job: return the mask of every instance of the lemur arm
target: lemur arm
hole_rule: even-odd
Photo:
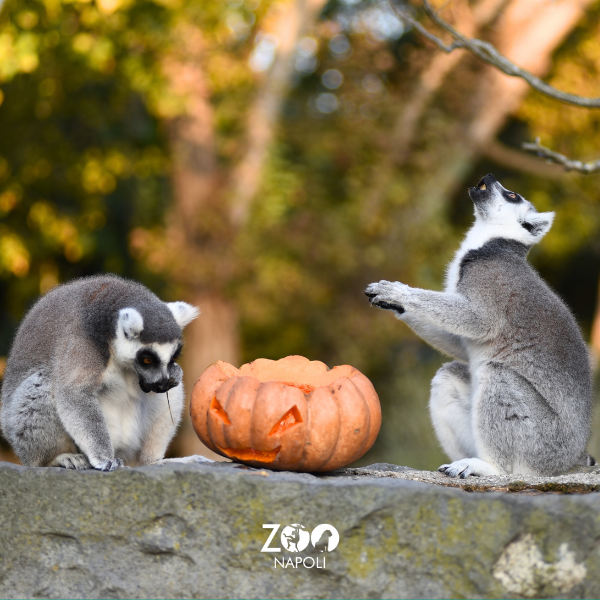
[[[58,371],[56,380],[62,382],[53,389],[58,415],[65,429],[78,448],[83,453],[94,468],[102,470],[112,470],[123,463],[120,459],[115,459],[113,446],[106,421],[98,401],[98,393],[101,385],[102,361],[97,352],[84,340],[78,340],[79,343],[65,345],[57,350],[63,354],[56,367]]]
[[[412,288],[399,282],[389,282],[384,280],[368,286],[366,292],[372,304],[379,307],[400,312],[414,313],[420,321],[427,323],[450,334],[473,340],[483,341],[489,338],[492,333],[492,325],[483,312],[463,295]]]
[[[413,331],[417,335],[434,348],[450,357],[466,363],[468,362],[468,356],[460,336],[449,333],[435,326],[428,322],[418,318],[413,312],[405,312],[401,314],[396,313],[397,317],[408,325]]]

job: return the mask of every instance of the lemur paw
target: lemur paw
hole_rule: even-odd
[[[118,468],[123,468],[123,460],[119,458],[115,458],[111,460],[99,461],[94,467],[95,469],[103,471],[113,471]]]
[[[500,471],[495,467],[489,463],[477,458],[466,458],[447,464],[441,465],[437,470],[451,477],[459,477],[464,479],[470,476],[490,476],[500,474]]]
[[[405,309],[402,303],[403,299],[410,295],[410,287],[399,282],[391,282],[384,280],[377,283],[373,283],[368,286],[364,292],[372,305],[385,310],[391,310],[400,314],[404,313]]]
[[[64,453],[58,456],[51,462],[49,466],[59,467],[76,470],[83,470],[92,468],[86,456],[82,454]]]

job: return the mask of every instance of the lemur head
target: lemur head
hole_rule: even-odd
[[[539,242],[550,229],[554,218],[554,212],[539,213],[531,203],[515,192],[505,189],[492,174],[488,174],[480,180],[476,187],[469,188],[469,195],[474,203],[476,220],[473,229],[478,229],[490,239],[496,237],[515,240],[527,246],[531,246]]]
[[[121,309],[118,314],[116,338],[113,348],[118,362],[134,369],[138,377],[140,388],[145,392],[163,393],[178,385],[182,378],[182,370],[176,363],[182,348],[182,330],[199,315],[198,309],[184,302],[142,304],[136,308],[130,307]]]

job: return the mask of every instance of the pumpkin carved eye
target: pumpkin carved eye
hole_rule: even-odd
[[[215,412],[214,413],[223,423],[227,425],[231,425],[231,422],[226,412],[217,400],[216,395],[212,401],[210,406],[210,410]]]
[[[269,436],[279,435],[290,428],[303,422],[298,408],[294,405],[290,410],[286,412],[276,424],[270,432]]]

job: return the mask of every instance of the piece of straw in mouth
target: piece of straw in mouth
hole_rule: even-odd
[[[168,395],[168,390],[166,393],[166,396],[168,404],[170,414],[173,425],[174,425],[174,421],[172,415],[171,409],[170,407],[170,403]]]

